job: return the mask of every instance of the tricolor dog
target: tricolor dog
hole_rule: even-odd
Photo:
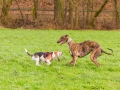
[[[79,57],[83,57],[90,53],[91,52],[90,58],[92,62],[93,61],[97,66],[101,66],[100,65],[97,61],[97,58],[101,55],[103,54],[101,53],[109,54],[107,55],[112,55],[113,54],[113,50],[111,49],[107,49],[111,51],[111,53],[105,52],[100,45],[96,42],[88,40],[80,43],[77,43],[72,40],[73,39],[68,36],[69,35],[64,35],[62,36],[61,36],[59,40],[56,42],[61,44],[66,43],[67,43],[70,51],[71,57],[72,55],[72,59],[68,64],[74,63],[73,64],[73,68],[75,66],[77,58]]]
[[[32,55],[33,54],[30,54],[25,48],[25,51],[28,55],[32,57],[33,58],[31,59],[36,61],[36,65],[39,66],[40,65],[39,62],[41,63],[44,62],[48,65],[50,65],[52,60],[55,58],[59,59],[57,60],[60,61],[59,57],[62,55],[62,52],[57,51],[51,52],[37,52]]]

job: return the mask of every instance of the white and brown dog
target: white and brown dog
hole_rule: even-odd
[[[30,54],[25,48],[25,51],[28,55],[32,57],[33,58],[31,59],[36,61],[36,65],[39,66],[39,62],[42,63],[42,62],[46,62],[48,66],[49,65],[50,65],[52,60],[57,57],[58,61],[60,61],[59,57],[62,55],[62,52],[57,51],[51,52],[37,52],[32,55],[33,54]]]

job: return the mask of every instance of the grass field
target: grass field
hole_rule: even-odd
[[[118,31],[82,31],[62,30],[29,30],[13,29],[15,30],[7,29],[0,29],[0,90],[120,90],[120,32]],[[73,40],[77,42],[81,42],[87,40],[92,40],[97,42],[102,46],[105,51],[110,52],[106,49],[109,48],[113,49],[114,53],[115,54],[110,56],[105,54],[98,58],[98,62],[102,65],[98,67],[92,62],[91,61],[89,55],[83,58],[79,58],[77,61],[76,65],[73,69],[71,65],[66,65],[66,63],[70,61],[71,57],[68,50],[69,50],[67,44],[60,45],[56,43],[60,36],[66,34],[68,34]],[[62,62],[57,62],[57,59],[54,60],[50,66],[48,66],[44,63],[40,66],[35,66],[35,62],[25,53],[24,48],[26,48],[29,52],[33,54],[34,52],[41,51],[53,51],[58,50],[63,52],[64,53],[62,57],[60,58]]]

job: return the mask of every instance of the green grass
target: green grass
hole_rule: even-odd
[[[118,31],[82,31],[62,30],[25,30],[17,29],[13,30],[9,29],[0,29],[0,90],[120,90],[120,32]],[[77,42],[81,42],[87,40],[92,40],[97,42],[102,46],[104,50],[110,52],[105,48],[110,48],[114,50],[114,55],[110,56],[105,54],[98,58],[98,62],[102,65],[98,67],[92,62],[91,61],[89,55],[83,58],[79,58],[77,61],[76,65],[73,69],[71,65],[66,65],[66,63],[70,61],[71,57],[68,50],[69,50],[67,44],[60,45],[56,43],[60,36],[66,34],[68,34],[73,40]],[[57,59],[54,60],[50,66],[48,66],[44,63],[40,66],[35,66],[35,62],[25,53],[24,48],[25,48],[31,53],[33,53],[39,51],[53,51],[58,50],[63,52],[64,53],[62,57],[60,57],[61,61],[62,62],[57,62]]]

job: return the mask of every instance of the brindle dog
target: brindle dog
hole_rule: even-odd
[[[56,42],[61,44],[66,43],[67,43],[70,50],[70,53],[72,57],[72,59],[68,64],[74,63],[73,64],[73,68],[75,66],[77,58],[79,57],[83,57],[90,53],[91,52],[93,53],[90,55],[90,59],[98,66],[99,66],[101,65],[97,62],[97,58],[100,56],[101,56],[102,53],[109,54],[107,55],[112,55],[113,54],[113,50],[108,48],[108,50],[111,50],[111,53],[105,52],[100,45],[96,42],[88,40],[81,43],[75,43],[68,35],[65,35],[61,36],[59,40]]]

